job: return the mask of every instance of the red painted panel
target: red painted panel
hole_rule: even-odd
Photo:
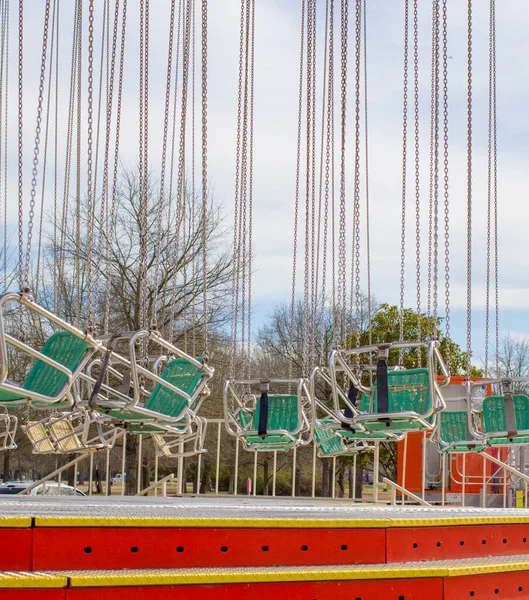
[[[282,565],[316,565],[384,563],[386,554],[385,542],[386,534],[385,529],[288,529],[136,528],[35,528],[34,536],[33,570],[153,568],[253,566]]]
[[[41,590],[37,589],[0,589],[0,598],[3,600],[65,600],[66,591],[63,589],[45,589]]]
[[[0,571],[6,570],[7,571],[31,570],[31,564],[32,542],[33,530],[29,528],[24,529],[20,528],[2,528],[0,531],[2,542],[0,545]]]
[[[206,586],[184,586],[121,588],[90,588],[86,589],[68,588],[65,600],[129,600],[134,597],[144,600],[234,600],[245,600],[261,598],[272,598],[276,600],[425,600],[443,600],[443,579],[404,579],[402,580],[366,581],[274,583],[249,584],[237,584]]]
[[[491,574],[446,578],[444,583],[445,587],[445,600],[460,600],[464,599],[487,600],[496,600],[500,598],[503,600],[524,600],[529,598],[529,571],[523,571],[521,572],[512,572],[497,574]]]
[[[387,530],[387,562],[391,563],[418,560],[432,560],[470,558],[486,556],[505,556],[529,553],[529,525],[477,525],[471,526],[404,528],[391,528]]]

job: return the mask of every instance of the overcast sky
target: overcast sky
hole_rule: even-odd
[[[288,302],[291,278],[301,0],[256,0],[256,49],[254,207],[255,274],[254,289],[255,330],[279,302]],[[529,254],[525,249],[529,224],[528,187],[529,126],[527,60],[529,53],[529,4],[524,0],[501,0],[497,5],[498,173],[500,216],[500,334],[529,335]],[[369,129],[372,290],[379,302],[399,303],[402,136],[403,0],[368,0]],[[234,186],[240,0],[209,0],[209,175],[211,188],[222,205],[229,225],[233,203]],[[454,339],[464,345],[466,286],[466,1],[449,0],[449,105],[451,237],[451,300]],[[474,236],[473,312],[475,361],[483,356],[487,165],[488,49],[488,0],[474,0],[474,149]],[[150,160],[153,172],[159,172],[170,1],[151,1],[150,94]],[[37,99],[44,1],[25,3],[24,119],[25,193],[28,202]],[[424,301],[426,297],[431,21],[431,1],[419,0],[420,44],[422,246],[423,250],[422,276]],[[138,68],[138,0],[129,0],[128,35],[121,160],[132,165],[137,160]],[[10,50],[10,170],[9,177],[10,227],[16,223],[16,48],[17,2],[12,0]],[[61,105],[60,132],[65,133],[73,4],[63,0],[61,8]],[[410,177],[406,285],[406,305],[415,306],[413,181]],[[352,212],[353,152],[348,150],[347,178],[348,220]],[[100,35],[103,0],[96,0],[96,45]],[[323,32],[324,0],[318,0],[318,30]],[[353,55],[350,56],[349,98],[353,93]],[[352,115],[350,111],[348,135],[350,145],[353,139]],[[362,265],[362,288],[366,285],[365,264]]]

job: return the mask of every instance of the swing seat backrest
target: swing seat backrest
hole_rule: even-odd
[[[342,442],[339,436],[332,431],[315,427],[314,431],[314,435],[322,455],[331,455],[343,452]]]
[[[190,396],[192,396],[201,380],[204,373],[199,368],[182,358],[178,358],[169,362],[161,373],[160,378],[183,391]],[[159,383],[156,383],[145,405],[145,408],[169,417],[178,417],[186,410],[188,403],[185,397]],[[197,358],[200,362],[203,359]]]
[[[69,332],[61,331],[51,335],[40,350],[41,354],[57,362],[71,371],[75,371],[92,347],[79,337]],[[37,360],[33,365],[22,387],[26,390],[50,397],[56,397],[66,384],[68,380],[68,376],[42,360]]]
[[[467,419],[467,415],[466,411],[442,411],[440,418],[440,439],[447,444],[473,440],[468,431]]]
[[[418,414],[425,414],[431,409],[432,403],[430,388],[429,370],[425,368],[415,368],[417,369],[399,370],[394,370],[388,371],[388,405],[390,413],[414,412]],[[362,394],[359,403],[359,412],[370,413],[370,397],[366,394]],[[376,413],[378,409],[378,402],[376,384],[374,385],[373,413]]]
[[[483,402],[483,428],[485,434],[503,432],[507,431],[507,423],[504,400],[504,396],[500,395],[496,396],[488,396]],[[529,432],[529,397],[524,394],[513,394],[514,406],[514,410],[517,427],[518,432]]]
[[[284,430],[290,432],[298,431],[300,425],[298,405],[298,397],[295,395],[268,395],[268,413],[267,430],[270,431]],[[253,426],[256,431],[259,427],[260,411],[260,402],[257,400],[253,421]]]

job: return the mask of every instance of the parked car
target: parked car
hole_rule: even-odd
[[[29,491],[28,495],[35,496],[86,496],[83,492],[73,487],[63,483],[59,486],[58,482],[46,482]],[[4,483],[0,484],[0,495],[5,495],[9,494],[16,495],[23,491],[35,483],[34,481],[9,481]]]
[[[123,474],[121,473],[115,473],[117,474],[112,477],[111,482],[113,484],[118,484],[122,483],[123,480],[126,481],[127,475],[125,472],[124,475],[124,477],[122,477]]]

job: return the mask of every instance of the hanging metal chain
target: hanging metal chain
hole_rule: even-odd
[[[372,341],[372,325],[371,321],[372,313],[371,286],[370,229],[370,213],[369,190],[369,156],[368,133],[368,72],[367,51],[368,47],[367,40],[367,0],[363,1],[363,30],[364,52],[364,131],[365,157],[365,202],[366,224],[366,266],[367,288],[367,306],[368,344],[371,345]],[[368,360],[372,360],[371,353]]]
[[[81,214],[82,210],[81,201],[81,185],[82,181],[81,172],[82,146],[82,42],[83,38],[82,34],[83,28],[82,22],[83,10],[82,0],[79,0],[77,7],[78,8],[77,19],[77,81],[77,116],[76,121],[77,125],[76,170],[76,207],[75,211],[76,219],[75,268],[77,299],[76,314],[76,323],[77,327],[81,327],[82,298],[81,277]]]
[[[0,122],[3,122],[3,133],[0,137],[0,146],[3,142],[3,187],[0,186],[0,195],[3,195],[4,221],[4,229],[3,233],[4,237],[3,262],[4,280],[4,291],[7,291],[7,183],[8,153],[8,116],[9,112],[8,108],[9,88],[9,25],[10,19],[9,15],[10,9],[10,5],[9,0],[4,0],[2,17],[3,19],[2,26],[4,46],[2,48],[2,75],[0,82],[4,91],[3,100],[3,111],[0,109]]]
[[[121,123],[124,64],[127,14],[127,0],[123,0],[123,9],[121,35],[120,60],[118,84],[118,93],[116,115],[116,131],[112,191],[112,203],[110,213],[110,222],[107,251],[107,256],[109,256],[110,250],[110,236],[114,235],[117,209],[117,184],[119,161],[119,154]],[[106,268],[106,277],[107,283],[105,301],[104,332],[108,333],[110,318],[110,302],[112,286],[111,284],[110,261],[107,261]],[[116,0],[115,24],[117,22],[119,14],[119,4]],[[113,40],[117,40],[117,29],[115,25]]]
[[[25,263],[24,274],[24,287],[29,288],[29,273],[31,261],[31,254],[36,198],[36,193],[38,169],[38,162],[40,147],[40,140],[45,80],[49,25],[50,0],[46,0],[45,11],[43,41],[41,59],[41,65],[39,83],[37,114],[33,160],[32,174],[30,196],[30,203],[28,225]]]
[[[445,331],[447,348],[446,355],[447,366],[450,372],[450,337],[451,333],[450,324],[450,224],[449,220],[450,212],[449,183],[449,152],[448,119],[448,49],[447,34],[448,30],[447,21],[447,0],[443,0],[442,5],[443,58],[443,135],[444,181],[444,234],[445,274]]]
[[[468,52],[467,74],[468,82],[467,105],[467,287],[466,332],[466,350],[467,354],[466,375],[469,380],[471,374],[472,320],[472,292],[471,288],[472,284],[472,0],[468,0],[468,44],[467,48]]]
[[[171,88],[172,74],[172,65],[174,34],[175,10],[175,0],[171,0],[168,49],[165,99],[161,165],[160,182],[160,193],[156,220],[158,227],[156,243],[156,247],[153,306],[151,324],[152,329],[157,329],[158,323],[157,294],[157,288],[160,277],[161,259],[162,225],[162,221],[163,209],[165,205],[165,179],[167,156],[167,149],[169,122]]]
[[[404,333],[404,310],[405,260],[406,228],[406,200],[407,166],[407,138],[408,84],[408,63],[409,17],[409,0],[405,0],[405,23],[404,46],[404,74],[403,97],[403,144],[402,181],[402,200],[401,223],[401,253],[400,276],[400,302],[399,337],[399,341],[403,341]],[[399,354],[399,364],[402,365],[402,351]]]
[[[495,0],[491,0],[492,40],[492,119],[493,141],[493,202],[494,224],[494,277],[495,299],[495,351],[496,373],[499,373],[499,280],[498,233],[498,213],[497,148],[497,121],[496,66],[496,29]]]
[[[345,340],[346,286],[346,118],[347,96],[347,62],[348,40],[348,0],[341,0],[341,121],[341,147],[340,170],[340,205],[339,228],[339,249],[338,272],[338,295],[339,325],[337,331],[339,338],[339,343]]]
[[[361,150],[360,145],[360,118],[361,54],[362,10],[362,0],[356,0],[355,39],[355,143],[354,166],[354,186],[353,209],[353,241],[352,270],[354,273],[354,291],[352,285],[351,294],[351,303],[355,310],[355,343],[358,348],[360,345],[361,323],[361,315],[362,305],[360,295],[360,154]],[[359,354],[356,355],[357,362],[359,362]],[[353,304],[353,295],[355,300]]]
[[[206,362],[209,357],[208,328],[208,304],[207,289],[208,285],[207,270],[207,246],[208,208],[207,155],[207,121],[208,115],[207,108],[207,88],[208,66],[208,25],[207,0],[203,0],[202,3],[202,232],[203,254],[203,312],[204,314],[203,321],[204,352],[203,357]]]
[[[414,64],[414,107],[415,161],[415,215],[416,225],[415,229],[416,245],[416,299],[417,321],[417,339],[418,343],[422,340],[421,319],[421,226],[420,203],[420,143],[419,134],[420,130],[419,115],[419,47],[418,24],[418,0],[414,0],[413,5],[413,22],[414,38],[413,42]],[[417,350],[417,366],[421,368],[421,351]]]
[[[87,140],[87,160],[88,164],[87,175],[88,228],[87,280],[87,328],[90,333],[95,331],[93,300],[94,293],[93,284],[93,263],[94,241],[95,219],[95,194],[93,188],[93,73],[94,19],[94,0],[89,0],[89,29],[88,52],[88,117]]]
[[[20,291],[24,291],[25,283],[23,241],[24,237],[23,220],[23,16],[24,0],[19,0],[19,23],[18,30],[19,36],[18,57],[18,256],[19,285]]]
[[[305,0],[301,0],[301,34],[300,57],[298,107],[297,147],[296,160],[295,195],[294,220],[293,247],[293,265],[292,272],[291,303],[289,341],[290,356],[289,367],[289,377],[292,377],[293,365],[295,358],[295,339],[294,335],[295,323],[295,296],[297,268],[297,250],[299,219],[300,176],[301,166],[301,140],[302,118],[303,92],[304,56],[305,16]]]
[[[248,204],[248,312],[247,339],[247,376],[251,378],[251,340],[252,332],[251,328],[252,310],[252,265],[253,243],[253,153],[254,131],[254,90],[255,58],[255,0],[251,0],[251,7],[252,14],[251,21],[251,47],[250,70],[250,113],[249,136],[249,159]]]

